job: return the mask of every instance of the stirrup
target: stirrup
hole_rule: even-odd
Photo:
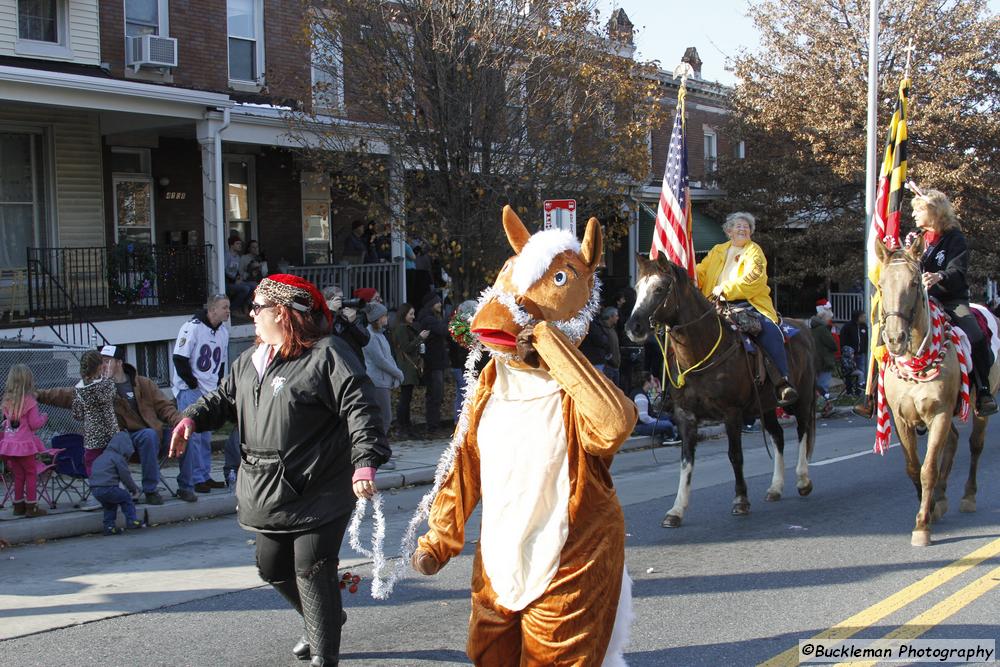
[[[984,392],[981,390],[977,395],[975,412],[978,416],[985,417],[993,415],[998,412],[998,406],[993,396],[988,391]]]
[[[871,419],[874,414],[874,402],[869,395],[866,394],[861,403],[856,404],[851,408],[855,415],[867,419]]]
[[[784,408],[789,407],[798,402],[799,395],[796,389],[786,380],[776,388],[778,396],[777,397],[777,402],[779,406]]]

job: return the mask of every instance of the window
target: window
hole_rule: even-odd
[[[17,41],[15,45],[15,53],[19,55],[64,58],[72,58],[73,54],[69,46],[67,26],[68,22],[67,8],[68,0],[17,0]]]
[[[172,357],[173,340],[155,342],[141,343],[135,344],[135,357],[137,374],[152,379],[158,386],[165,387],[170,385],[170,369]]]
[[[704,174],[707,180],[712,181],[717,168],[718,157],[717,150],[717,136],[715,131],[706,127],[704,131]]]
[[[167,24],[168,13],[167,0],[125,0],[125,33],[127,37],[136,37],[149,34],[167,36],[169,32]]]
[[[736,146],[735,157],[738,159],[745,159],[745,141],[740,140]]]
[[[312,66],[313,104],[320,109],[339,112],[343,111],[344,84],[343,79],[343,56],[342,47],[339,37],[324,34],[317,35],[313,42],[311,54]]]
[[[111,161],[113,176],[115,224],[115,237],[118,243],[133,243],[152,244],[155,237],[155,213],[153,205],[153,187],[149,165],[149,149],[112,148]]]
[[[56,44],[60,43],[59,0],[18,0],[18,35],[19,39],[53,43]]]
[[[43,156],[43,135],[39,132],[8,132],[0,129],[0,269],[19,268],[26,266],[26,247],[39,245],[45,216],[45,199]]]
[[[262,0],[227,0],[228,14],[228,25],[229,77],[230,81],[257,83],[261,80],[263,65],[263,13]]]
[[[250,154],[241,156],[225,156],[223,166],[224,189],[225,197],[224,204],[227,223],[226,238],[236,235],[245,242],[255,237],[255,204],[254,159]]]
[[[330,181],[326,175],[318,172],[303,172],[301,176],[301,185],[304,263],[308,265],[317,264],[326,264],[331,262],[332,237],[330,225]]]

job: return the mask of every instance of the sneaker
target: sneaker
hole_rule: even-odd
[[[114,535],[118,535],[122,533],[123,529],[116,526],[105,526],[102,533],[106,536]]]
[[[162,497],[157,491],[145,493],[145,503],[149,505],[161,505],[165,502]]]
[[[222,481],[218,481],[212,478],[210,478],[202,482],[210,487],[208,488],[219,489],[226,488],[227,484]]]
[[[682,444],[682,440],[676,435],[672,435],[664,438],[662,442],[663,446],[678,446]]]
[[[194,484],[194,492],[206,494],[210,493],[213,487],[207,482],[203,482]]]
[[[189,502],[197,502],[198,498],[194,491],[187,489],[178,489],[177,493],[177,497],[184,501]]]
[[[145,524],[140,520],[137,519],[133,521],[126,522],[126,530],[134,530],[144,528]]]

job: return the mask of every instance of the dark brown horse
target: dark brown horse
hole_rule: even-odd
[[[667,365],[675,418],[682,441],[680,482],[674,504],[662,521],[664,527],[679,527],[689,503],[698,425],[700,419],[716,419],[724,421],[729,445],[728,452],[735,476],[735,496],[732,507],[732,515],[748,515],[750,507],[743,471],[742,428],[745,417],[762,416],[763,426],[772,437],[775,447],[773,477],[765,499],[776,502],[781,497],[784,481],[784,435],[776,414],[777,403],[769,380],[757,389],[739,334],[731,329],[717,313],[716,307],[703,296],[682,268],[663,258],[652,261],[640,255],[636,305],[626,325],[626,333],[634,342],[643,342],[657,325],[666,325],[669,339]],[[815,419],[813,341],[805,323],[795,322],[800,331],[787,344],[791,380],[800,395],[798,402],[786,409],[796,417],[799,449],[796,471],[798,493],[804,497],[813,490],[807,469],[815,441]],[[678,374],[693,368],[680,383]]]

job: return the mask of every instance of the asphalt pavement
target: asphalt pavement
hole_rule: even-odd
[[[951,482],[951,511],[934,528],[934,545],[916,549],[908,543],[917,502],[897,445],[884,458],[871,454],[872,423],[846,418],[821,422],[811,474],[816,490],[804,499],[794,493],[794,475],[786,476],[785,498],[775,504],[763,501],[772,465],[757,435],[745,441],[745,467],[753,505],[749,517],[731,517],[732,476],[722,439],[699,444],[691,504],[681,529],[662,529],[659,524],[677,486],[679,451],[675,448],[636,450],[616,456],[613,473],[627,522],[626,560],[634,582],[636,620],[627,657],[629,665],[755,665],[779,657],[798,642],[848,620],[846,632],[865,639],[901,631],[929,638],[997,638],[998,596],[991,574],[1000,562],[1000,498],[992,481],[1000,474],[1000,458],[990,454],[1000,431],[996,422],[990,427],[980,472],[979,512],[970,515],[956,512],[969,463],[965,428]],[[250,535],[239,530],[230,516],[166,526],[116,538],[89,536],[6,550],[0,563],[0,630],[7,639],[0,646],[5,665],[295,665],[288,652],[302,625],[285,603],[256,578]],[[479,519],[473,516],[466,551],[434,577],[408,577],[386,603],[367,596],[370,567],[345,546],[341,567],[364,576],[360,593],[345,596],[349,615],[340,662],[345,665],[468,665],[464,654],[472,557]],[[398,544],[399,533],[426,487],[387,490],[388,545]],[[970,556],[985,549],[991,555],[978,561]]]

